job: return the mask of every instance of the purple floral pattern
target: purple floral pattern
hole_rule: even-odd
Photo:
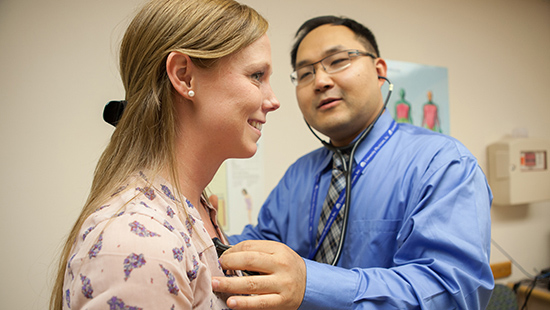
[[[164,225],[168,230],[173,231],[174,231],[174,227],[166,220],[164,221]]]
[[[120,187],[112,194],[112,198],[113,197],[120,193],[127,188],[127,185],[125,185]]]
[[[180,232],[180,233],[184,239],[187,247],[190,247],[191,245],[189,236],[187,236],[187,234],[183,232]]]
[[[150,182],[149,181],[147,177],[143,172],[144,171],[139,171],[139,173],[140,177],[142,177],[146,182]]]
[[[190,281],[192,281],[196,279],[199,267],[198,261],[196,259],[194,255],[193,256],[193,266],[192,270],[187,271],[187,275]]]
[[[173,218],[175,214],[174,210],[169,206],[167,206],[167,215],[171,218]]]
[[[195,219],[189,214],[188,219],[185,220],[185,224],[188,231],[190,237],[192,237],[193,231],[193,227],[195,223]]]
[[[95,210],[94,212],[97,212],[109,206],[110,205],[104,205],[100,207]]]
[[[146,261],[143,254],[139,254],[131,253],[124,261],[124,270],[125,276],[124,280],[127,281],[127,280],[130,276],[130,274],[135,268],[139,268],[145,265]]]
[[[174,259],[178,260],[180,263],[183,260],[184,256],[183,257],[184,252],[184,248],[183,246],[180,248],[175,248],[172,250],[174,257]]]
[[[82,292],[86,298],[91,299],[93,298],[93,289],[89,278],[81,274],[80,275],[80,276],[82,284]]]
[[[114,296],[106,302],[109,304],[109,310],[142,310],[143,308],[136,307],[125,305],[125,304],[121,299],[116,297],[117,296]]]
[[[156,195],[153,189],[149,187],[143,187],[145,188],[138,187],[135,189],[143,193],[148,199],[152,201],[153,200],[156,198]]]
[[[65,292],[65,300],[68,308],[71,308],[70,301],[70,291],[68,288]]]
[[[176,281],[174,276],[168,269],[164,268],[162,264],[159,264],[163,272],[164,272],[168,279],[167,284],[168,289],[170,293],[177,296],[179,291],[179,289],[176,283],[175,284]]]
[[[85,240],[87,236],[95,227],[96,226],[91,226],[93,227],[89,227],[84,233],[82,237],[82,240]]]
[[[97,256],[100,251],[101,251],[102,247],[103,236],[103,232],[99,235],[98,240],[92,247],[89,251],[88,254],[89,258],[91,259]]]
[[[71,267],[71,263],[74,258],[76,254],[73,254],[69,260],[68,259],[67,267],[68,275],[72,276],[71,277],[71,281],[72,280],[74,279],[74,275],[73,271]]]
[[[137,310],[147,306],[133,297],[143,293],[136,291],[136,284],[146,286],[146,298],[153,296],[156,309],[178,309],[168,296],[183,297],[178,292],[191,289],[195,292],[201,291],[209,296],[206,301],[210,309],[227,309],[226,304],[211,291],[210,278],[202,274],[203,266],[211,271],[211,275],[222,275],[215,251],[208,247],[204,253],[203,243],[195,243],[195,238],[207,238],[197,214],[196,208],[189,203],[177,202],[176,196],[169,184],[145,181],[145,173],[138,180],[130,178],[128,184],[116,191],[117,197],[113,198],[97,209],[95,214],[86,219],[77,238],[73,242],[73,250],[66,264],[65,283],[63,287],[63,309],[87,309],[92,304],[104,304],[103,308],[112,309]],[[179,213],[179,207],[185,208]],[[186,202],[183,196],[181,202]]]
[[[141,237],[160,237],[160,235],[156,233],[146,229],[145,226],[138,222],[139,221],[135,221],[129,224],[131,228],[131,232]]]
[[[161,185],[161,188],[164,194],[169,198],[174,201],[178,201],[176,199],[170,190],[166,185]]]

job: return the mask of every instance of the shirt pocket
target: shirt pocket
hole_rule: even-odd
[[[389,267],[393,266],[393,255],[397,249],[397,237],[402,221],[400,220],[354,220],[350,219],[349,224],[349,230],[346,239],[346,245],[343,254],[351,264],[350,267],[360,267],[364,268],[371,267]]]

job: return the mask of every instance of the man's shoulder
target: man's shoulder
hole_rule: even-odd
[[[295,181],[298,179],[306,178],[316,174],[321,171],[326,167],[330,160],[330,155],[328,150],[323,147],[319,148],[311,151],[303,155],[294,161],[287,169],[284,174],[283,179],[289,180],[290,179]]]
[[[309,152],[303,155],[296,160],[289,168],[295,168],[293,169],[308,167],[316,167],[326,161],[329,156],[330,151],[323,147],[320,147]]]
[[[428,129],[408,124],[400,124],[398,137],[395,142],[397,147],[404,148],[412,148],[421,151],[430,151],[439,152],[443,151],[455,153],[458,156],[472,156],[469,150],[457,139],[451,136],[444,134],[432,131]]]

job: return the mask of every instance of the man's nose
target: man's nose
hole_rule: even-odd
[[[326,72],[324,68],[321,64],[318,64],[318,66],[315,71],[314,82],[314,86],[316,91],[324,91],[324,90],[332,88],[334,84],[331,75]]]

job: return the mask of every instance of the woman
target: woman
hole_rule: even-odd
[[[147,3],[130,24],[123,39],[120,54],[121,77],[126,91],[127,107],[96,169],[90,195],[65,245],[62,255],[50,305],[51,309],[109,308],[114,309],[214,309],[227,308],[224,299],[211,292],[211,277],[223,275],[211,237],[225,240],[216,223],[214,210],[208,203],[203,191],[225,159],[250,157],[255,153],[266,114],[278,108],[279,104],[269,84],[271,69],[270,43],[266,35],[268,24],[256,11],[232,0],[157,0]]]

